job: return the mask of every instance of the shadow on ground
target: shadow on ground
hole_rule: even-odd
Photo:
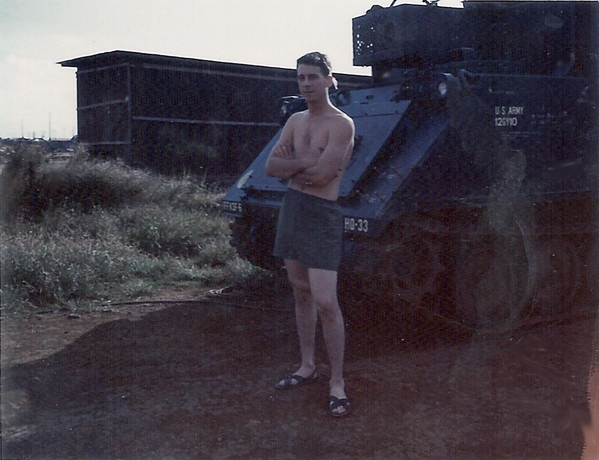
[[[556,430],[551,415],[535,409],[542,407],[559,407],[559,385],[515,359],[504,338],[472,337],[442,329],[442,325],[423,317],[382,319],[368,312],[348,312],[347,388],[355,413],[344,419],[333,419],[326,413],[328,372],[322,339],[318,337],[320,378],[315,384],[287,392],[274,389],[275,380],[296,368],[298,357],[293,315],[288,304],[279,311],[263,311],[199,302],[171,306],[145,315],[138,320],[121,319],[101,324],[49,357],[17,365],[3,371],[3,458],[60,459],[364,459],[506,458],[570,459],[579,457],[583,442],[576,424]],[[535,331],[534,337],[551,344],[553,353],[534,358],[564,372],[572,381],[571,400],[576,408],[584,404],[588,357],[583,351],[592,338],[592,321],[581,321]],[[531,401],[533,406],[514,405],[514,401]],[[530,340],[530,334],[517,340]]]

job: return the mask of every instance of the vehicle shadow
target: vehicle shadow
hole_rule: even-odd
[[[160,446],[176,438],[176,431],[163,426],[175,423],[176,413],[189,417],[193,408],[204,407],[198,413],[212,412],[215,418],[227,413],[227,404],[239,405],[238,399],[251,399],[253,391],[263,386],[270,388],[274,379],[271,363],[276,355],[276,362],[293,362],[292,317],[288,312],[258,312],[203,302],[195,304],[176,305],[149,313],[138,320],[121,319],[104,323],[84,334],[58,352],[45,358],[4,369],[2,377],[3,403],[3,458],[122,458],[127,451],[134,458],[161,458],[172,453],[170,448]],[[190,439],[191,452],[196,452]],[[266,376],[264,368],[272,370]]]

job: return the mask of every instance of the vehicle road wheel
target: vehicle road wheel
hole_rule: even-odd
[[[483,327],[492,327],[499,326],[507,322],[511,315],[519,309],[525,293],[527,270],[526,256],[521,239],[514,237],[499,237],[477,242],[473,242],[464,248],[456,266],[454,278],[456,308],[458,316],[462,321],[472,326]]]
[[[584,279],[586,298],[592,303],[591,307],[596,307],[599,303],[599,233],[594,233],[585,236],[585,239],[588,243],[584,252],[585,261],[584,264]],[[584,305],[586,308],[588,305]]]
[[[565,312],[571,305],[582,284],[582,268],[584,256],[581,252],[580,244],[576,244],[573,239],[566,236],[541,238],[537,243],[532,257],[536,260],[537,274],[534,278],[534,287],[532,293],[530,311],[529,316],[537,315],[541,316],[554,315]]]
[[[405,303],[415,306],[420,306],[423,296],[428,293],[434,293],[436,289],[436,280],[438,275],[445,270],[439,258],[442,247],[442,243],[432,234],[414,229],[401,228],[397,226],[385,235],[384,243],[378,249],[379,262],[376,267],[376,276],[384,285],[383,289],[393,302]]]

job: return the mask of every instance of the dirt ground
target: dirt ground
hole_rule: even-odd
[[[475,333],[420,313],[398,316],[379,311],[377,305],[344,301],[347,330],[346,383],[354,413],[338,420],[327,415],[328,371],[322,338],[318,336],[319,381],[291,392],[276,390],[274,384],[298,364],[298,347],[290,296],[283,292],[266,301],[232,293],[225,296],[210,296],[198,291],[159,294],[170,302],[110,306],[103,312],[74,315],[65,311],[2,320],[2,415],[3,459],[459,459],[577,459],[583,450],[580,423],[587,419],[586,390],[595,317],[592,313],[520,329],[509,335]]]

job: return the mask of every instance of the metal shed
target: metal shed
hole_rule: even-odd
[[[89,145],[92,153],[121,157],[132,164],[147,166],[163,172],[194,171],[205,169],[210,173],[237,173],[246,167],[278,129],[278,104],[281,97],[297,93],[295,69],[281,68],[204,60],[117,50],[58,62],[62,67],[77,67],[77,100],[78,140]],[[335,73],[341,88],[353,89],[369,83],[370,77]]]

